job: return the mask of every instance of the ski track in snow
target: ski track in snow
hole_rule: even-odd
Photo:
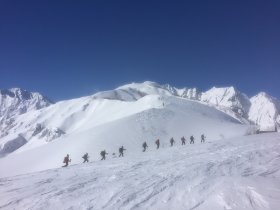
[[[0,178],[0,209],[45,209],[154,209],[217,209],[239,209],[280,209],[280,134],[262,134],[204,143],[200,144],[181,146],[177,144],[174,148],[161,148],[157,150],[148,147],[148,152],[125,156],[124,158],[109,159],[105,161],[95,161],[88,164],[79,164],[64,168],[52,169],[40,172],[4,178]]]

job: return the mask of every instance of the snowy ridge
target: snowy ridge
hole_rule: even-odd
[[[164,85],[160,85],[160,84],[154,82],[146,81],[147,82],[139,83],[133,83],[121,86],[114,90],[101,92],[94,95],[92,96],[95,98],[112,99],[117,100],[130,101],[134,101],[147,95],[174,96],[181,97],[189,99],[198,100],[200,99],[200,92],[195,88],[184,88],[180,89],[173,87],[168,84]]]
[[[73,156],[73,163],[79,163],[81,153],[88,152],[95,159],[99,159],[99,154],[101,150],[106,149],[109,153],[117,152],[118,147],[124,145],[129,151],[137,151],[144,141],[151,145],[158,138],[167,143],[172,136],[178,140],[183,136],[187,138],[193,134],[197,140],[204,132],[208,139],[216,140],[245,135],[250,131],[251,127],[248,125],[244,125],[228,115],[213,108],[197,102],[171,96],[161,97],[157,95],[148,95],[134,102],[103,99],[93,100],[89,97],[73,100],[70,102],[61,102],[36,112],[20,115],[27,121],[17,127],[23,137],[28,140],[24,145],[5,157],[0,159],[0,167],[5,167],[5,171],[0,176],[24,173],[58,167],[60,164],[61,155],[69,153]],[[56,127],[65,132],[65,134],[48,143],[45,138],[41,138],[41,134],[40,129],[33,135],[37,128],[32,126],[32,122],[34,115],[37,122],[48,128]],[[87,105],[86,110],[82,109]],[[35,157],[40,155],[40,159]],[[25,167],[18,167],[20,165]]]
[[[205,92],[201,92],[194,88],[186,88],[178,89],[167,84],[163,85],[153,82],[148,81],[141,83],[133,83],[121,86],[114,90],[106,91],[97,93],[91,96],[70,100],[62,101],[50,106],[51,102],[38,93],[30,93],[24,90],[18,88],[1,91],[0,148],[0,155],[9,151],[15,151],[26,143],[30,146],[32,141],[32,148],[47,143],[69,134],[92,128],[100,124],[119,119],[151,108],[155,108],[164,105],[164,101],[160,100],[165,97],[188,99],[199,102],[223,112],[243,124],[248,124],[253,123],[260,125],[260,129],[267,130],[275,129],[273,125],[280,121],[279,112],[279,102],[275,99],[264,97],[264,99],[253,100],[254,98],[250,101],[246,95],[237,90],[233,87],[221,88],[213,88]],[[8,145],[14,145],[12,149],[4,149]],[[157,97],[159,100],[149,100]],[[254,132],[254,128],[249,133]],[[24,141],[18,139],[25,139]]]
[[[259,113],[254,111],[254,116],[252,116],[251,106],[251,102],[247,95],[241,92],[232,86],[228,87],[218,88],[214,87],[209,90],[205,92],[201,92],[195,88],[184,88],[180,89],[172,86],[168,84],[164,85],[159,84],[154,82],[147,81],[142,83],[133,83],[122,86],[114,90],[101,92],[94,95],[93,98],[98,98],[118,100],[129,101],[134,101],[147,95],[175,96],[184,98],[203,102],[227,114],[241,122],[246,124],[255,123],[261,126],[261,128],[266,126],[263,125],[264,121],[254,120],[254,118],[260,118]],[[279,105],[277,105],[276,100],[272,100],[275,108],[271,111],[279,113]],[[277,118],[278,114],[273,121],[280,120],[280,117]],[[255,102],[253,106],[258,106]]]

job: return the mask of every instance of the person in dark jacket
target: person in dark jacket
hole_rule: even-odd
[[[181,138],[182,145],[185,145],[185,142],[186,140],[184,136]]]
[[[158,138],[155,142],[156,146],[157,144],[157,149],[159,149],[160,144],[160,140]]]
[[[194,139],[193,134],[190,138],[190,144],[194,144]]]
[[[143,149],[143,152],[145,152],[147,147],[148,147],[147,143],[145,141],[142,145]]]
[[[82,163],[89,162],[88,157],[89,159],[88,153],[85,153],[83,157],[82,157],[84,160],[84,162]]]
[[[205,138],[206,138],[204,134],[202,134],[201,137],[201,143],[205,143]]]
[[[70,161],[71,163],[71,160],[69,156],[69,154],[67,154],[65,158],[64,156],[64,160],[63,163],[64,163],[66,164],[62,167],[67,167],[69,163]]]
[[[119,149],[119,157],[123,156],[122,157],[124,156],[123,152],[125,151],[123,150],[126,150],[122,145]]]
[[[107,154],[105,150],[103,150],[103,152],[102,150],[100,154],[102,158],[101,160],[105,160],[106,159],[106,155],[108,155],[108,152]]]
[[[175,142],[175,139],[174,141],[173,136],[170,140],[171,148]]]

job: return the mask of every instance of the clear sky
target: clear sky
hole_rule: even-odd
[[[161,83],[167,83],[179,87],[196,87],[204,91],[213,86],[224,86],[233,85],[250,96],[260,91],[264,91],[280,99],[280,1],[252,0],[189,0],[183,1],[143,0],[113,1],[103,0],[54,0],[50,1],[40,0],[31,1],[27,0],[0,0],[0,88],[19,87],[34,91],[38,91],[55,100],[67,99],[91,94],[96,91],[110,89],[126,83],[149,80]]]

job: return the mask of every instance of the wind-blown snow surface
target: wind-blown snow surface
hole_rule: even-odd
[[[254,135],[217,141],[209,141],[203,144],[199,143],[192,145],[180,146],[178,142],[175,147],[171,148],[166,146],[157,150],[151,145],[146,153],[127,150],[124,158],[110,158],[105,161],[95,161],[90,163],[71,166],[67,168],[59,168],[35,173],[0,179],[0,209],[53,209],[80,209],[158,209],[162,210],[169,209],[213,209],[218,210],[231,209],[235,210],[266,209],[280,210],[280,137],[278,133],[270,134]]]

